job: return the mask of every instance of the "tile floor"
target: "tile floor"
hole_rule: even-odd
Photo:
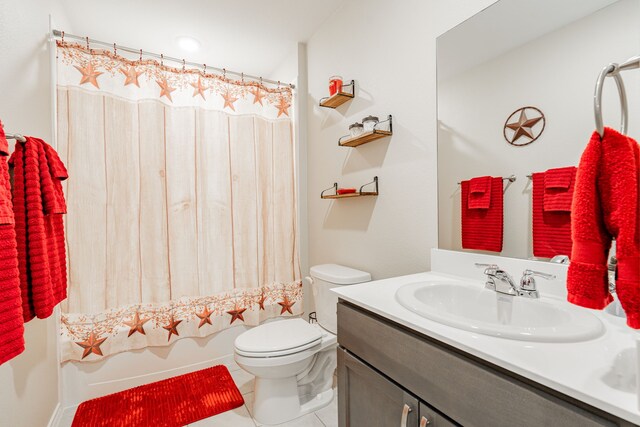
[[[228,367],[233,378],[244,398],[245,404],[239,408],[190,424],[193,427],[251,427],[262,426],[258,422],[253,419],[251,412],[253,400],[253,376],[234,365]],[[326,407],[312,413],[282,424],[277,427],[338,427],[338,418],[337,399],[334,397],[333,401]]]
[[[253,397],[253,376],[243,370],[234,363],[227,366],[235,382],[243,396],[245,401],[244,405],[232,411],[230,411],[190,424],[191,427],[254,427],[262,425],[253,419],[251,412]],[[334,397],[333,401],[326,407],[312,413],[282,424],[277,425],[281,427],[338,427],[338,416],[337,399]],[[70,427],[75,413],[75,408],[67,408],[64,413],[58,427]],[[334,377],[334,386],[336,382]]]

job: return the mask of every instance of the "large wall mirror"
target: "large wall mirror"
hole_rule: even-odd
[[[481,176],[507,177],[515,174],[516,182],[503,184],[504,218],[502,256],[534,259],[532,247],[532,182],[526,175],[554,168],[577,166],[582,152],[595,128],[593,108],[594,87],[598,74],[608,63],[621,62],[640,53],[640,0],[499,0],[491,6],[439,37],[437,42],[438,102],[438,158],[439,248],[461,250],[461,190],[458,182]],[[520,146],[509,145],[504,135],[504,124],[513,112],[524,106],[536,106],[545,116],[545,131],[531,144]],[[640,69],[623,72],[629,104],[628,134],[637,140],[640,136]],[[620,105],[613,79],[607,79],[604,86],[603,105],[605,125],[620,128]],[[539,122],[533,128],[534,133],[540,130]],[[526,136],[517,142],[527,142]]]

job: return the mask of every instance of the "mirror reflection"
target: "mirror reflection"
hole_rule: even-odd
[[[599,73],[607,64],[623,62],[640,52],[640,2],[636,0],[604,1],[549,1],[501,0],[438,38],[438,123],[439,247],[445,249],[478,251],[520,258],[550,259],[555,255],[570,255],[570,219],[572,183],[580,157],[595,128],[594,113],[594,87]],[[638,73],[628,72],[623,75],[628,100],[628,135],[637,136],[640,130],[640,79]],[[620,99],[613,79],[606,79],[603,89],[602,104],[604,125],[620,129]]]

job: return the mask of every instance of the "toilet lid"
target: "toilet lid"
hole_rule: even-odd
[[[252,354],[256,357],[265,357],[288,354],[308,348],[319,343],[322,338],[322,333],[320,329],[313,326],[301,319],[297,318],[267,323],[256,327],[240,335],[235,342],[235,347],[238,352],[244,354]]]

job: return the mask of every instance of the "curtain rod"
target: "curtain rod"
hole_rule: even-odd
[[[277,85],[288,86],[292,89],[294,89],[296,85],[289,83],[283,83],[279,81],[268,79],[239,72],[227,70],[223,68],[213,67],[203,64],[186,61],[182,59],[166,56],[159,54],[116,44],[71,34],[55,29],[52,32],[53,36],[63,40],[66,38],[85,42],[89,44],[99,45],[136,54],[159,59],[176,62],[180,64],[187,65],[199,68],[204,68],[216,71],[225,74],[229,74],[262,82]]]

